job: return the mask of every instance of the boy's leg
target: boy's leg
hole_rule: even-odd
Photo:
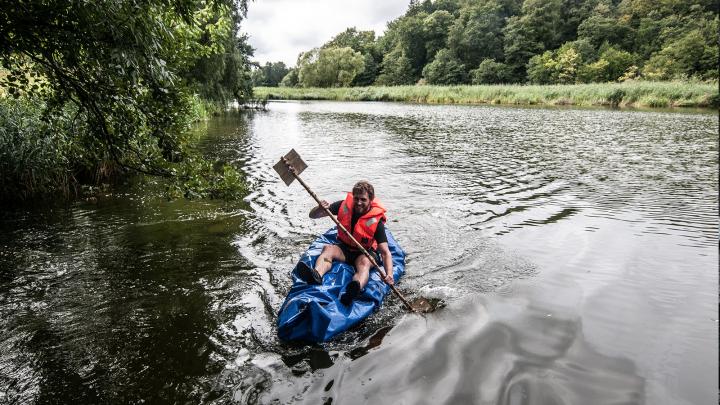
[[[319,273],[321,277],[330,270],[333,260],[345,261],[346,259],[344,254],[341,248],[337,245],[326,245],[323,249],[322,253],[318,258],[315,264],[315,270]]]
[[[355,267],[356,271],[352,279],[359,283],[360,289],[364,288],[367,283],[369,279],[369,272],[372,265],[371,261],[364,254],[360,254],[355,260]]]

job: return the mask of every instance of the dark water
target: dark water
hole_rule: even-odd
[[[387,103],[271,103],[270,112],[211,121],[206,128],[208,153],[232,160],[247,171],[252,193],[241,203],[165,201],[139,187],[64,207],[5,210],[0,216],[0,403],[230,403],[585,404],[715,404],[718,398],[718,115],[627,111],[406,105]],[[306,218],[313,201],[297,183],[286,188],[271,167],[289,148],[295,148],[310,166],[302,175],[320,197],[337,200],[361,177],[370,180],[389,211],[390,228],[408,253],[407,275],[398,286],[410,298],[419,295],[444,299],[446,307],[428,316],[408,315],[394,298],[361,326],[324,345],[283,344],[275,337],[274,318],[290,285],[289,271],[306,245],[331,222]]]

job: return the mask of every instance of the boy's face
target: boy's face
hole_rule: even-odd
[[[358,194],[353,194],[354,204],[354,212],[357,214],[363,214],[369,210],[370,205],[371,201],[367,193],[363,192]]]

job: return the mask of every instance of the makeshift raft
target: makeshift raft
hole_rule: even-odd
[[[368,283],[350,306],[343,305],[338,298],[345,292],[346,285],[351,281],[355,271],[353,266],[334,260],[330,271],[324,275],[322,284],[308,284],[299,277],[297,264],[292,272],[293,285],[279,312],[278,319],[278,337],[283,340],[321,342],[327,341],[357,324],[379,309],[385,297],[391,290],[389,286],[381,280],[378,270],[371,270]],[[326,244],[338,244],[337,228],[333,227],[314,241],[301,257],[300,261],[312,267]],[[386,226],[387,239],[393,262],[393,276],[396,284],[405,271],[405,254]]]

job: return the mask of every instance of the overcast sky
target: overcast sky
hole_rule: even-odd
[[[294,66],[299,53],[320,46],[345,29],[353,26],[360,30],[374,30],[378,36],[384,32],[387,23],[403,14],[408,6],[410,0],[255,0],[248,3],[248,15],[241,25],[241,31],[249,34],[249,41],[255,50],[255,55],[253,59],[261,63],[282,61],[289,66]]]

